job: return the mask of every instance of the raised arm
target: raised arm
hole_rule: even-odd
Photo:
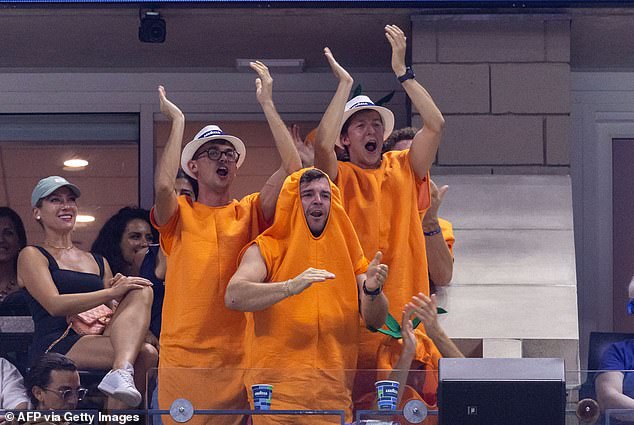
[[[357,276],[357,282],[360,301],[360,311],[366,325],[371,328],[377,329],[383,326],[388,313],[388,301],[382,289],[388,274],[388,265],[381,264],[382,254],[379,250],[368,267],[366,273]],[[375,295],[369,295],[367,294],[376,291],[380,289],[379,294]]]
[[[48,263],[45,257],[34,247],[26,247],[20,253],[18,260],[18,277],[20,286],[25,287],[33,298],[38,301],[51,316],[65,316],[82,312],[102,304],[106,304],[113,300],[124,296],[128,291],[142,288],[146,286],[152,286],[150,282],[143,278],[137,277],[126,277],[119,275],[106,282],[103,290],[85,293],[71,294],[59,294],[48,269]]]
[[[184,115],[177,106],[167,99],[164,87],[160,85],[158,89],[159,95],[161,112],[171,119],[172,125],[167,144],[164,150],[155,175],[155,195],[154,218],[159,226],[166,224],[177,209],[177,197],[174,190],[174,186],[180,163],[181,149],[185,122]]]
[[[448,189],[446,185],[439,189],[434,182],[430,179],[431,195],[431,206],[426,212],[422,222],[426,245],[426,253],[429,273],[431,281],[437,286],[446,286],[451,283],[453,268],[453,258],[445,240],[438,219],[438,211],[444,197]]]
[[[231,279],[227,287],[225,295],[225,305],[230,309],[242,311],[259,311],[267,308],[286,298],[299,294],[316,282],[320,282],[336,277],[331,273],[325,270],[310,268],[294,278],[281,282],[265,282],[267,272],[265,263],[258,246],[254,244],[247,249],[236,272]]]
[[[349,73],[336,61],[329,48],[325,47],[324,53],[335,76],[338,80],[338,85],[335,93],[322,118],[316,132],[315,143],[315,167],[320,169],[327,173],[331,180],[335,181],[337,177],[337,161],[335,151],[335,145],[340,136],[340,132],[346,102],[353,84],[353,80]]]
[[[409,153],[410,163],[414,171],[419,178],[424,178],[433,163],[441,138],[444,126],[444,118],[431,97],[424,87],[413,78],[404,81],[402,85],[421,117],[423,123],[423,127],[414,138]],[[392,67],[396,76],[400,77],[406,74],[405,56],[407,43],[405,35],[400,28],[394,25],[386,25],[385,34],[392,48]]]
[[[414,297],[404,308],[414,313],[421,321],[425,328],[426,333],[432,340],[443,357],[454,358],[461,358],[465,356],[462,353],[449,337],[446,334],[438,322],[437,307],[435,294],[428,298],[424,293],[420,293]]]
[[[281,187],[286,176],[300,169],[301,169],[301,161],[292,136],[276,109],[272,97],[272,88],[273,80],[267,67],[260,61],[250,63],[251,68],[257,72],[258,76],[255,81],[256,89],[256,97],[262,108],[270,128],[278,151],[282,161],[281,167],[270,177],[260,192],[260,200],[264,217],[267,222],[271,222],[274,216],[276,203]]]
[[[403,311],[401,326],[401,333],[403,342],[400,356],[395,366],[391,372],[388,379],[398,381],[399,383],[399,388],[397,402],[397,406],[400,405],[407,381],[412,362],[415,358],[417,343],[411,319],[412,312],[411,308]]]

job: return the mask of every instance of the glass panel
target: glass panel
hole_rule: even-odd
[[[436,379],[437,371],[410,371],[405,382],[405,390],[398,393],[399,400],[390,409],[377,401],[390,396],[389,391],[377,390],[376,380],[399,379],[392,371],[252,369],[248,370],[177,368],[152,369],[147,376],[147,392],[143,398],[148,402],[137,409],[111,410],[108,414],[147,416],[153,425],[158,425],[171,417],[178,422],[233,424],[249,418],[253,425],[269,424],[347,424],[386,425],[419,423],[433,425],[448,419],[447,405],[438,410],[435,390],[428,391],[425,386]],[[601,411],[595,397],[580,398],[580,394],[588,394],[585,386],[603,371],[567,371],[565,386],[565,403],[562,393],[539,392],[530,394],[537,384],[556,384],[555,381],[529,381],[514,382],[509,393],[500,395],[491,390],[480,397],[482,404],[472,407],[468,423],[474,425],[520,425],[529,424],[550,425],[619,424],[634,423],[634,409],[606,409]],[[89,388],[88,396],[77,408],[100,412],[104,421],[103,397],[95,387],[100,379],[98,374],[92,377],[82,373],[82,386]],[[353,383],[367,383],[356,388],[354,410],[351,404]],[[491,409],[494,415],[492,420],[483,421],[486,409]],[[536,395],[542,397],[542,403],[530,403],[530,398]],[[546,409],[549,415],[546,419],[534,420],[539,415],[543,415]],[[509,382],[496,381],[496,389],[500,388]],[[250,388],[252,383],[260,384],[255,388]]]

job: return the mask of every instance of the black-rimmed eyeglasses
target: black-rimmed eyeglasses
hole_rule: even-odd
[[[69,402],[76,396],[78,401],[83,400],[87,394],[88,389],[81,387],[76,389],[60,389],[56,390],[54,389],[44,388],[45,391],[49,391],[54,392],[60,395],[60,396],[64,401]]]
[[[228,162],[237,162],[240,156],[240,154],[235,150],[228,150],[224,151],[212,148],[205,151],[201,152],[192,159],[198,159],[205,155],[211,160],[215,161],[219,161],[223,154],[224,154]]]

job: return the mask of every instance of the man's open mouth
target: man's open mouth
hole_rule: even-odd
[[[369,152],[373,152],[375,151],[377,147],[377,143],[375,142],[369,142],[365,144],[365,149],[369,151]]]
[[[315,211],[311,211],[310,214],[312,217],[319,218],[323,216],[323,212],[320,210],[313,210]]]
[[[225,167],[219,167],[217,170],[217,174],[223,177],[227,176],[228,174],[228,169]]]

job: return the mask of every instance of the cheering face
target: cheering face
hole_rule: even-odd
[[[40,222],[44,227],[59,230],[72,230],[74,226],[78,210],[76,202],[76,196],[70,188],[64,186],[56,190],[51,194],[45,197],[41,201],[41,206],[34,208],[34,217],[40,217]]]
[[[204,144],[195,154],[188,164],[201,186],[205,186],[214,191],[222,192],[228,190],[236,175],[237,171],[237,163],[239,156],[232,144],[225,140],[215,140]]]
[[[346,133],[342,135],[341,140],[343,145],[347,147],[351,162],[356,165],[362,168],[377,168],[381,160],[381,155],[384,139],[384,126],[379,113],[373,110],[363,110],[352,115],[348,121],[349,124]]]
[[[320,236],[324,229],[329,215],[331,202],[331,191],[328,179],[324,177],[316,179],[300,185],[300,195],[306,221],[311,232],[316,237]]]

